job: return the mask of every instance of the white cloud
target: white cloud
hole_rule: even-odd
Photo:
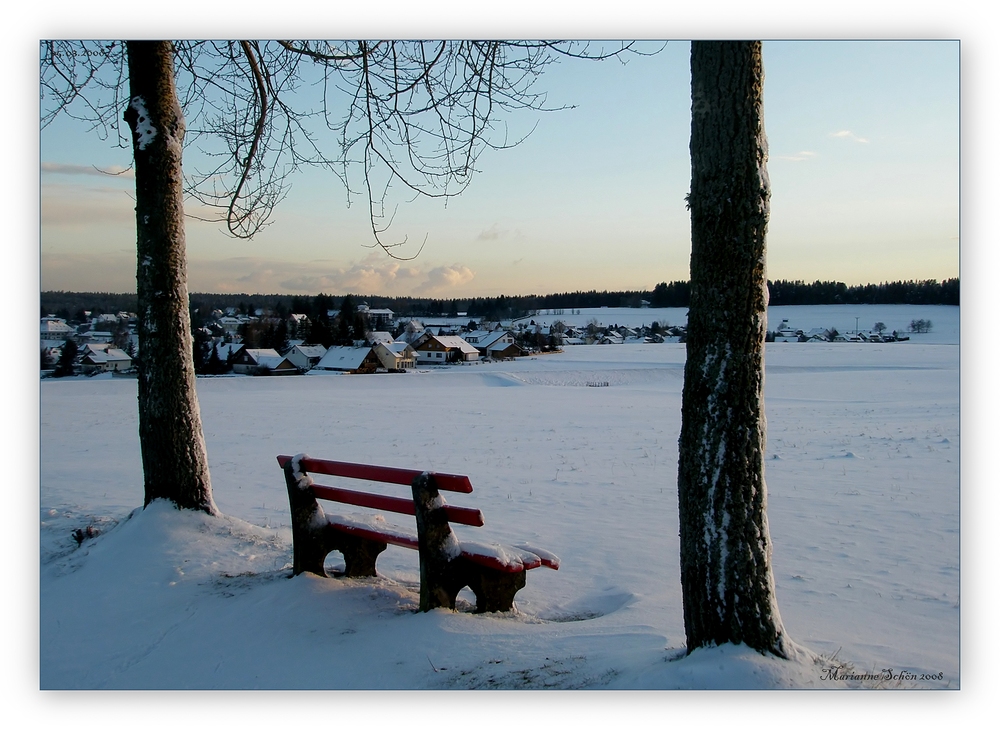
[[[425,281],[414,292],[425,295],[442,293],[468,283],[475,278],[475,272],[463,265],[455,264],[454,265],[437,267],[427,272]]]
[[[849,139],[859,143],[869,143],[868,139],[859,136],[849,130],[841,130],[841,131],[830,133],[829,137]]]
[[[102,169],[95,166],[77,165],[49,162],[41,162],[41,173],[77,175],[86,175],[106,177],[111,176],[129,178],[134,178],[134,170],[131,168],[126,168],[116,165],[111,166]]]
[[[189,260],[190,290],[229,293],[249,292],[307,294],[321,293],[336,294],[352,293],[356,294],[419,295],[429,296],[468,283],[476,274],[466,266],[459,264],[429,268],[403,265],[380,254],[371,254],[361,261],[344,263],[327,260],[299,262],[260,257],[238,257],[210,260],[194,258]]]

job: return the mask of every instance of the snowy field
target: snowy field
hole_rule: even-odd
[[[769,514],[778,600],[786,630],[803,650],[797,662],[782,662],[736,647],[701,650],[685,658],[678,559],[676,468],[684,345],[575,346],[562,353],[509,362],[424,370],[403,375],[205,378],[197,381],[217,505],[226,516],[214,519],[161,506],[135,511],[142,498],[134,380],[81,378],[41,382],[40,541],[40,682],[41,688],[538,689],[959,687],[959,326],[958,307],[784,307],[770,312],[771,326],[785,318],[795,327],[871,328],[876,320],[902,332],[913,318],[931,319],[934,329],[905,343],[769,344],[766,350]],[[470,495],[448,495],[449,502],[483,509],[486,527],[455,529],[469,540],[532,543],[560,555],[562,568],[532,570],[511,614],[419,613],[417,553],[391,547],[379,558],[379,579],[328,580],[306,575],[290,580],[291,546],[288,505],[276,454],[300,452],[319,457],[468,474],[476,490]],[[683,323],[683,310],[585,310],[575,317],[629,325],[623,314],[677,312],[670,323]],[[880,680],[832,680],[817,657],[834,658],[849,672],[896,675]],[[102,533],[78,547],[70,533],[90,524]]]

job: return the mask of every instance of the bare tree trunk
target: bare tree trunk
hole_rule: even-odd
[[[127,43],[130,101],[124,116],[133,133],[136,188],[139,367],[138,389],[139,433],[144,475],[145,505],[158,498],[170,499],[180,507],[218,513],[212,497],[207,456],[196,394],[187,285],[183,200],[182,145],[185,127],[175,88],[171,42],[131,41]]]
[[[763,356],[767,305],[765,241],[770,191],[766,168],[767,146],[763,125],[763,73],[760,42],[693,42],[691,54],[692,94],[692,180],[689,201],[692,225],[691,288],[679,453],[679,488],[681,571],[687,649],[741,642],[759,651],[786,657],[789,651],[774,594],[763,466],[765,427],[763,404]]]

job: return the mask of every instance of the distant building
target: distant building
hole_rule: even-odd
[[[129,370],[132,366],[132,359],[122,350],[110,347],[106,348],[98,348],[88,345],[80,362],[82,372],[87,373],[121,371]]]
[[[64,319],[56,317],[45,317],[40,319],[40,340],[65,340],[72,337],[76,332],[75,328],[68,325]]]
[[[233,361],[233,372],[238,374],[255,375],[264,373],[278,375],[298,374],[298,369],[288,359],[278,354],[274,349],[268,348],[255,349],[244,347],[237,351]]]
[[[320,345],[294,345],[291,350],[286,353],[285,357],[296,366],[299,370],[304,371],[309,370],[317,365],[326,353],[327,349]]]
[[[423,364],[442,364],[453,362],[475,361],[480,359],[480,353],[478,349],[460,337],[451,335],[434,335],[427,333],[412,345],[417,355],[417,362]]]
[[[367,305],[363,304],[357,307],[357,312],[367,317],[368,324],[370,329],[375,330],[384,329],[388,327],[394,318],[394,312],[389,309],[370,309]]]
[[[372,349],[383,367],[387,370],[404,370],[411,369],[415,366],[417,357],[416,352],[407,342],[377,342]]]
[[[376,372],[381,363],[371,347],[367,346],[360,347],[342,346],[329,348],[322,358],[314,367],[313,371],[323,371],[342,372],[358,374],[368,374]]]
[[[477,349],[483,358],[504,359],[519,356],[524,354],[520,347],[515,344],[513,334],[506,330],[499,329],[494,331],[479,330],[468,333],[462,338]]]

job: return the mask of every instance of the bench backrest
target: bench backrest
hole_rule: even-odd
[[[299,464],[302,472],[409,486],[424,471],[317,459],[301,458]],[[312,486],[315,497],[331,501],[415,516],[415,510],[412,498],[400,498],[316,484]],[[444,510],[449,522],[473,526],[484,526],[484,518],[480,510],[445,504]],[[468,476],[429,472],[439,490],[467,493],[474,491]],[[282,468],[294,458],[288,455],[278,455],[277,460]]]

